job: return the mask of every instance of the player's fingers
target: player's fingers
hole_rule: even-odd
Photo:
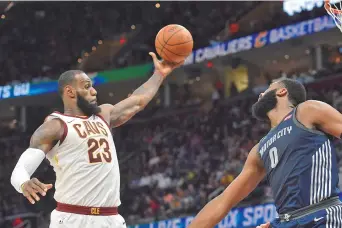
[[[45,188],[45,184],[41,183],[38,179],[34,178],[33,181],[33,183],[31,187],[35,190],[35,193],[39,192],[42,196],[45,196],[46,195],[46,191],[44,190]]]
[[[36,194],[34,190],[33,189],[30,193],[31,196],[37,201],[41,200],[40,199],[40,197]]]
[[[32,184],[32,188],[33,188],[35,193],[39,193],[38,192],[43,196],[47,195],[46,194],[44,190],[45,187],[44,184],[39,182],[40,183],[36,183]]]
[[[45,184],[45,187],[46,191],[52,188],[53,186],[53,184]]]
[[[32,181],[41,188],[43,192],[45,192],[53,187],[53,185],[51,184],[45,184],[41,182],[36,178],[33,178]],[[41,191],[40,193],[42,193]]]
[[[29,200],[31,204],[34,204],[35,202],[32,197],[30,193],[30,191],[34,191],[33,190],[31,187],[27,186],[26,185],[24,192],[23,190],[23,195]]]
[[[36,193],[35,192],[35,186],[34,186],[35,184],[31,182],[26,188],[27,189],[25,189],[27,193],[33,197],[36,201],[39,201],[40,199]]]
[[[269,223],[265,224],[263,224],[259,226],[255,227],[258,228],[268,228],[269,227]]]
[[[29,201],[31,204],[35,204],[35,202],[31,196],[32,195],[29,195],[25,197],[29,200]]]
[[[149,55],[152,57],[154,64],[157,64],[159,61],[156,56],[154,52],[149,52]]]
[[[270,223],[268,222],[265,224],[260,225],[262,226],[258,226],[258,228],[269,228],[270,227]]]

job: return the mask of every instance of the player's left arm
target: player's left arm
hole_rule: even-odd
[[[184,62],[179,63],[177,65],[163,61],[159,61],[154,53],[150,52],[149,54],[152,56],[154,64],[155,70],[153,75],[142,85],[132,93],[129,97],[118,103],[116,105],[106,104],[101,105],[101,115],[105,117],[105,119],[109,121],[112,127],[117,127],[123,124],[133,117],[137,113],[145,108],[148,103],[150,102],[157,92],[162,83],[166,77],[168,75],[176,68],[183,64]]]
[[[299,105],[298,110],[298,114],[297,118],[300,118],[300,122],[306,126],[315,127],[324,132],[338,138],[342,138],[342,114],[334,108],[328,104],[320,101],[313,100],[309,100]]]

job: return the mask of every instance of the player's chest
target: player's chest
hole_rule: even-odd
[[[110,163],[112,160],[114,154],[114,157],[116,153],[115,148],[110,130],[104,122],[100,121],[76,121],[68,124],[68,130],[66,138],[65,147],[69,148],[68,155],[71,155],[71,153],[79,154],[80,153],[84,153],[88,156],[89,163],[96,163],[101,162]]]
[[[67,124],[67,135],[68,135],[73,138],[78,139],[76,138],[83,139],[87,139],[95,137],[103,136],[107,137],[111,135],[109,128],[102,122],[104,121],[94,121],[85,120],[81,121],[74,121]]]
[[[274,130],[269,133],[259,144],[259,153],[262,159],[264,164],[267,169],[272,169],[276,167],[283,156],[291,150],[292,146],[297,143],[299,139],[297,134],[295,133],[295,129],[292,125],[287,126],[285,125]]]

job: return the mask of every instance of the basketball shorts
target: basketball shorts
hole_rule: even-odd
[[[51,219],[49,228],[126,228],[126,224],[124,218],[120,215],[101,216],[85,215],[71,213],[56,211],[58,210],[53,210],[51,214]]]
[[[271,227],[274,228],[342,228],[342,204],[338,205],[332,206],[326,209],[321,210],[297,219],[291,220],[287,222],[281,222],[280,219],[277,219],[271,223]]]

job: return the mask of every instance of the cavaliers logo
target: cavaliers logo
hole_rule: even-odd
[[[255,39],[254,46],[256,48],[260,48],[265,46],[267,42],[267,38],[268,32],[266,31],[262,31],[264,32],[261,32],[257,35]]]

